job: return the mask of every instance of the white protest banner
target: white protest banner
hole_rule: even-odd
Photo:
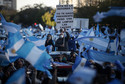
[[[66,28],[73,28],[73,5],[57,5],[56,8],[56,27],[57,29]]]

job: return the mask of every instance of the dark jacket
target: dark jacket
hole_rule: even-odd
[[[65,48],[60,45],[63,45],[64,39],[65,38],[58,38],[55,44],[56,47],[58,47],[57,51],[65,51]]]
[[[54,40],[53,42],[53,40],[49,40],[48,43],[46,39],[45,46],[45,47],[49,45],[52,45],[53,46],[53,50],[55,50]]]
[[[64,38],[58,38],[56,42],[55,43],[55,47],[58,47],[58,50],[56,51],[68,51],[68,41],[70,37],[67,31],[66,33],[66,37]],[[64,44],[64,47],[60,46],[63,44]]]

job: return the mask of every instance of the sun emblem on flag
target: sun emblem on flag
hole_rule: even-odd
[[[93,38],[89,38],[90,41],[93,41]]]
[[[84,46],[84,43],[81,44]]]
[[[82,61],[81,66],[84,66],[84,63]]]
[[[14,55],[16,52],[16,50],[15,49],[11,49],[11,51]]]

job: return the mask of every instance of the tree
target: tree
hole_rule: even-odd
[[[19,23],[20,23],[25,26],[26,24],[28,26],[33,24],[36,23],[41,23],[44,27],[45,25],[45,24],[42,19],[41,16],[44,15],[45,11],[46,13],[47,11],[53,9],[50,7],[43,7],[43,4],[34,4],[34,7],[30,7],[29,5],[22,8],[20,12],[18,12],[18,13],[14,18],[14,22]]]
[[[42,17],[43,22],[47,25],[50,26],[55,26],[56,24],[54,20],[53,19],[55,12],[55,10],[51,10],[49,13],[49,11],[45,13]]]
[[[11,21],[13,21],[13,17],[17,14],[17,11],[15,10],[10,9],[10,10],[5,9],[1,9],[0,12],[5,18],[6,20],[10,22]]]
[[[95,6],[82,6],[84,7],[77,8],[77,11],[74,15],[75,18],[89,18],[89,20],[90,22],[88,23],[92,24],[94,22],[93,17],[96,13],[97,11],[97,7]]]
[[[125,1],[123,0],[99,0],[101,1],[97,3],[99,4],[95,4],[94,6],[94,1],[97,2],[95,1],[100,1],[98,0],[87,0],[85,1],[89,4],[87,6],[83,6],[79,8],[75,9],[78,11],[76,13],[75,11],[74,17],[79,18],[89,18],[90,24],[91,24],[95,23],[93,19],[93,17],[96,13],[96,12],[100,11],[98,12],[105,12],[109,11],[111,7],[124,7],[125,5]],[[110,17],[103,19],[103,21],[99,23],[104,24],[111,24],[119,26],[124,25],[125,27],[124,23],[125,25],[125,17],[119,17],[114,16]]]

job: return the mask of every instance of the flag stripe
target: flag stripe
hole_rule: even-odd
[[[26,69],[22,68],[17,71],[7,80],[5,84],[25,84],[25,70]]]
[[[44,51],[42,51],[35,46],[34,46],[30,52],[25,59],[28,60],[29,60],[30,64],[31,62],[33,66],[34,65],[40,57],[43,52]]]
[[[85,66],[86,60],[85,58],[82,58],[80,63],[79,64],[75,69],[74,72],[76,72],[80,70],[83,66],[82,65],[83,62]]]
[[[26,40],[24,44],[16,53],[18,54],[24,58],[28,57],[27,56],[35,45],[31,42],[27,41]],[[34,50],[34,52],[35,52],[35,51]]]
[[[17,32],[16,28],[12,27],[14,26],[3,25],[3,26],[8,32],[15,33]]]
[[[45,45],[45,40],[40,40],[36,41],[30,41],[32,42],[37,46]]]
[[[108,53],[102,52],[91,50],[89,50],[89,57],[90,55],[92,59],[93,58],[95,60],[105,62],[115,62],[116,60],[120,60],[120,62],[125,63],[125,57],[117,55],[115,55]]]
[[[20,40],[13,45],[15,46],[11,46],[13,47],[7,49],[9,56],[16,56],[18,54],[12,53],[12,48],[13,50],[14,48],[15,52],[19,50],[22,46],[24,43],[24,39],[22,39]]]
[[[50,56],[45,50],[45,53],[44,51],[38,60],[37,60],[34,66],[34,68],[35,66],[37,70],[47,71],[45,70],[49,69],[53,69],[52,68],[50,65],[50,60],[48,60],[52,58]]]
[[[86,37],[80,39],[81,42],[89,45],[98,49],[106,51],[107,47],[108,47],[109,39],[97,38],[91,37],[93,38],[89,37],[84,38]],[[92,41],[89,39],[94,39]]]
[[[18,43],[17,41],[13,47],[16,51],[21,48],[21,47],[24,43],[24,39],[19,40]]]

